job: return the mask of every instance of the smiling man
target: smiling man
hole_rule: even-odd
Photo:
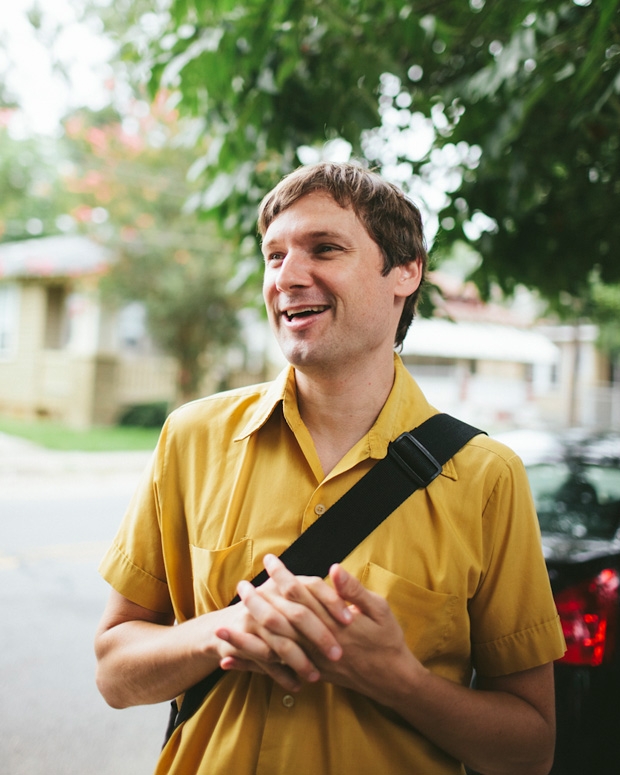
[[[351,208],[341,208],[328,193],[314,192],[298,200],[271,222],[264,236],[263,251],[265,259],[264,296],[270,321],[284,355],[291,364],[299,368],[301,378],[322,373],[331,375],[348,363],[358,372],[369,365],[373,367],[378,356],[391,363],[395,331],[405,298],[419,287],[422,274],[422,261],[411,261],[383,274],[384,259],[380,249],[365,229]],[[391,388],[392,369],[388,367],[387,372]]]
[[[270,323],[290,365],[275,382],[208,397],[178,409],[168,419],[150,467],[100,568],[113,589],[97,635],[98,686],[114,708],[177,698],[219,666],[226,672],[194,715],[176,729],[161,754],[156,773],[262,775],[369,773],[448,775],[464,772],[464,763],[481,773],[544,775],[551,767],[555,731],[552,661],[563,654],[564,645],[541,552],[537,523],[522,464],[509,449],[483,436],[476,437],[451,459],[430,486],[409,498],[324,579],[294,576],[276,557],[383,457],[391,441],[436,413],[395,354],[410,325],[427,263],[419,210],[399,190],[357,165],[324,164],[301,168],[283,180],[263,201],[258,218],[265,264],[263,291]],[[269,579],[257,588],[248,582],[265,566]],[[241,600],[227,607],[237,591]]]

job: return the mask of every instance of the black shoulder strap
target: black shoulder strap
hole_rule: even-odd
[[[351,551],[417,489],[427,487],[441,472],[442,466],[473,437],[484,432],[447,414],[437,414],[410,432],[404,433],[389,445],[387,456],[381,460],[330,508],[295,540],[280,556],[287,568],[297,575],[326,576],[332,564],[342,561]],[[195,713],[210,690],[225,673],[218,668],[185,693],[181,708],[169,726],[169,733]],[[257,587],[269,578],[265,570],[251,581]],[[230,604],[239,602],[238,595]]]

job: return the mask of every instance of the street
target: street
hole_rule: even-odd
[[[94,680],[93,636],[108,595],[108,586],[97,574],[97,564],[115,532],[147,457],[141,453],[100,455],[44,453],[19,444],[9,451],[6,437],[0,447],[0,667],[1,706],[0,711],[0,771],[5,775],[148,775],[152,773],[163,738],[168,712],[167,704],[119,711],[109,708],[98,693]]]

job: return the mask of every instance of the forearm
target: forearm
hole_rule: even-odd
[[[97,686],[105,699],[112,707],[121,708],[144,704],[150,704],[171,700],[213,671],[218,665],[219,657],[213,646],[216,637],[208,635],[212,629],[196,619],[177,626],[171,626],[145,621],[128,621],[120,623],[98,634],[96,641],[97,669]]]
[[[542,713],[524,697],[516,695],[513,691],[470,689],[419,669],[406,675],[399,675],[378,700],[392,708],[422,734],[444,750],[473,769],[485,775],[547,775],[552,765],[555,735],[555,725],[553,711]]]

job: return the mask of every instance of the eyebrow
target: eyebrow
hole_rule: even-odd
[[[324,238],[333,239],[344,240],[345,236],[341,232],[330,230],[314,230],[316,231],[307,232],[306,236],[311,239],[326,239]],[[262,248],[269,248],[272,244],[276,244],[279,242],[279,238],[274,238],[272,239],[266,240],[261,243]]]

